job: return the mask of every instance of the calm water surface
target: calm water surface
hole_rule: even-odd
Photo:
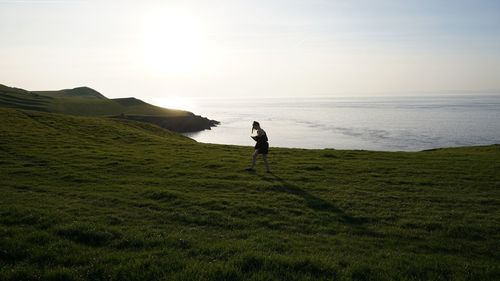
[[[272,147],[356,149],[393,151],[413,151],[443,147],[490,144],[500,143],[500,95],[491,96],[470,96],[383,98],[316,98],[237,100],[198,100],[196,113],[222,122],[219,126],[210,130],[187,135],[200,142],[224,144],[253,145],[254,141],[250,138],[252,121],[257,120],[266,131]]]

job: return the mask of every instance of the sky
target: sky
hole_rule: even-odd
[[[186,100],[190,98],[306,97],[323,96],[406,95],[460,91],[479,92],[500,89],[500,1],[496,0],[302,0],[248,0],[181,1],[47,0],[0,0],[0,83],[31,90],[47,90],[89,86],[109,97],[124,97],[133,96],[150,101]]]

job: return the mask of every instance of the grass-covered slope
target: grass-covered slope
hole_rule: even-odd
[[[88,87],[76,87],[78,88],[71,89],[67,89],[56,91],[36,91],[32,93],[34,93],[46,96],[58,98],[64,98],[73,97],[88,98],[103,99],[107,99],[105,96],[95,90]]]
[[[37,110],[42,111],[49,111],[49,108],[54,101],[54,98],[37,94],[21,89],[8,87],[0,84],[0,106],[5,107],[23,109]]]
[[[0,107],[5,107],[75,115],[86,116],[114,116],[146,122],[149,122],[152,116],[154,120],[158,119],[163,122],[153,122],[154,124],[159,125],[171,130],[182,132],[204,130],[216,125],[216,121],[199,116],[187,111],[163,108],[149,104],[141,100],[134,98],[125,98],[109,99],[93,89],[86,87],[82,87],[57,91],[28,91],[21,89],[8,87],[0,84]],[[179,122],[179,118],[188,121]]]
[[[147,124],[113,119],[71,116],[0,108],[0,280],[500,280],[500,146],[459,148],[413,153],[322,150],[271,149],[270,159],[274,174],[243,172],[252,151],[251,147],[200,144],[181,136]]]
[[[57,91],[28,91],[21,89],[0,85],[0,99],[1,105],[7,107],[28,109],[33,103],[37,103],[42,111],[67,114],[89,116],[113,116],[122,114],[159,116],[164,117],[183,116],[194,115],[187,111],[168,109],[155,106],[134,98],[129,98],[109,99],[93,89],[86,87],[82,87]],[[39,108],[33,108],[35,111]]]

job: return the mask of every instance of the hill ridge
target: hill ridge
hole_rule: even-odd
[[[209,129],[217,125],[220,122],[199,116],[188,111],[164,108],[150,104],[134,97],[120,98],[116,98],[110,99],[99,92],[89,87],[85,86],[54,91],[32,91],[0,85],[0,106],[6,107],[41,111],[86,116],[105,116],[129,119],[152,123],[177,132],[194,132]],[[145,116],[155,118],[142,118]]]
[[[85,86],[79,86],[81,87],[76,87],[72,89],[67,89],[61,90],[61,92],[65,92],[66,94],[83,97],[94,98],[105,99],[109,99],[96,90],[92,88]]]

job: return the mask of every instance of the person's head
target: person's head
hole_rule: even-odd
[[[260,129],[260,125],[259,122],[255,121],[254,121],[252,125],[252,134],[254,130],[256,130]]]

